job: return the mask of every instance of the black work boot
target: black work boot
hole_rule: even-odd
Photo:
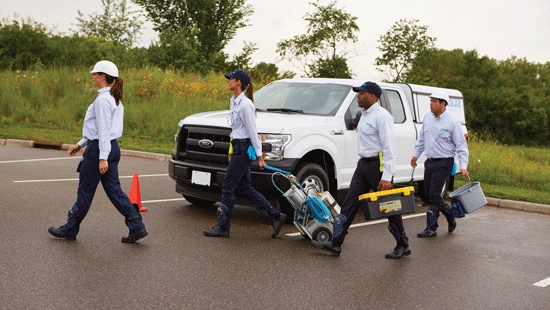
[[[271,235],[272,238],[275,238],[279,233],[286,218],[286,214],[280,213],[279,217],[277,219],[273,219],[272,221],[273,227],[273,231]]]
[[[396,246],[392,252],[385,255],[385,258],[390,259],[398,259],[404,257],[402,256],[407,256],[411,254],[411,250],[410,250],[409,246],[403,247],[405,246],[397,245]]]
[[[326,251],[332,256],[340,256],[341,250],[341,246],[330,241],[326,242],[321,242],[313,240],[312,239],[312,244],[317,247]]]
[[[448,232],[453,232],[456,228],[457,225],[455,217],[452,211],[452,207],[447,205],[445,205],[445,212],[442,212],[446,218],[448,223]]]
[[[121,242],[126,243],[133,243],[137,241],[142,238],[146,237],[148,234],[148,232],[144,229],[134,232],[128,233],[130,234],[126,237],[122,237]]]
[[[427,228],[422,232],[417,234],[417,236],[421,238],[436,237],[437,235],[437,231],[435,230],[429,229],[431,228]]]
[[[56,227],[53,226],[48,229],[48,232],[55,237],[58,238],[67,240],[72,241],[76,240],[76,237],[68,235],[64,226]]]
[[[408,238],[404,230],[402,232],[394,231],[392,225],[390,225],[389,228],[393,235],[396,240],[396,246],[391,253],[386,254],[384,258],[391,259],[398,259],[411,254],[411,251],[409,247]]]
[[[223,229],[221,226],[217,225],[209,229],[205,229],[203,232],[204,235],[210,237],[229,237],[230,235],[229,230],[227,229]]]

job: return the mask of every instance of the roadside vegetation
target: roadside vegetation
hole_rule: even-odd
[[[179,120],[187,116],[198,112],[227,109],[229,93],[226,87],[226,80],[221,73],[212,73],[201,76],[194,74],[183,74],[151,68],[120,71],[124,82],[125,129],[120,148],[166,154],[170,154],[175,145],[174,138]],[[96,96],[96,90],[92,88],[91,76],[86,69],[66,69],[34,71],[5,71],[0,73],[0,138],[5,138],[50,142],[75,143],[81,138],[82,122],[87,108]],[[472,181],[479,181],[486,196],[498,198],[550,204],[550,149],[498,143],[495,139],[470,132],[469,138],[470,160],[469,170]],[[458,175],[455,179],[455,188],[465,185],[467,181]],[[263,85],[255,85],[256,90]]]

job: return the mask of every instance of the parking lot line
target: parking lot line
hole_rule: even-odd
[[[78,178],[69,178],[65,179],[45,179],[25,180],[18,180],[12,181],[15,183],[31,183],[50,182],[54,182],[73,181],[78,180]],[[150,174],[148,175],[137,175],[141,178],[148,177],[153,177],[168,176],[168,174]],[[133,174],[128,176],[119,176],[120,179],[127,178],[133,178]]]
[[[156,200],[152,200],[142,201],[142,203],[151,203],[166,202],[177,201],[186,200],[183,197],[181,198],[164,199]]]
[[[550,277],[547,278],[533,284],[535,286],[541,287],[545,287],[550,285]]]
[[[80,158],[67,157],[63,157],[61,158],[48,158],[32,159],[20,160],[16,160],[0,161],[0,164],[11,163],[31,162],[40,161],[60,160],[73,159],[78,159]]]

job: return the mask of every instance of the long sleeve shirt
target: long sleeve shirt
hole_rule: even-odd
[[[256,111],[253,103],[243,92],[235,98],[233,95],[230,101],[230,123],[232,130],[230,137],[233,139],[244,139],[249,138],[253,146],[258,157],[262,155],[262,148],[261,141],[258,135],[256,125]]]
[[[84,120],[82,135],[82,139],[78,143],[79,147],[84,147],[88,144],[88,140],[98,140],[100,152],[99,160],[106,160],[111,150],[110,140],[118,139],[122,136],[123,126],[124,107],[121,102],[117,107],[114,99],[110,93],[111,87],[106,87],[98,90],[98,95],[92,104],[88,108]]]
[[[391,181],[396,169],[396,149],[394,139],[394,120],[392,115],[386,110],[380,106],[378,102],[367,109],[361,109],[362,114],[357,127],[358,143],[358,156],[367,158],[372,157],[378,157],[380,152],[382,152],[383,173],[381,179],[385,181]]]
[[[427,158],[451,158],[458,154],[458,158],[460,165],[460,169],[467,169],[468,165],[468,159],[469,153],[467,144],[460,123],[449,113],[445,111],[438,118],[431,112],[425,115],[418,139],[415,145],[415,151],[414,155],[417,159],[424,152]]]

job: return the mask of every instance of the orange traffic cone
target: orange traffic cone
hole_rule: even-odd
[[[140,212],[145,212],[149,210],[147,208],[142,206],[141,198],[140,193],[140,189],[138,177],[138,174],[134,174],[129,197],[130,202],[135,206],[139,213]]]

